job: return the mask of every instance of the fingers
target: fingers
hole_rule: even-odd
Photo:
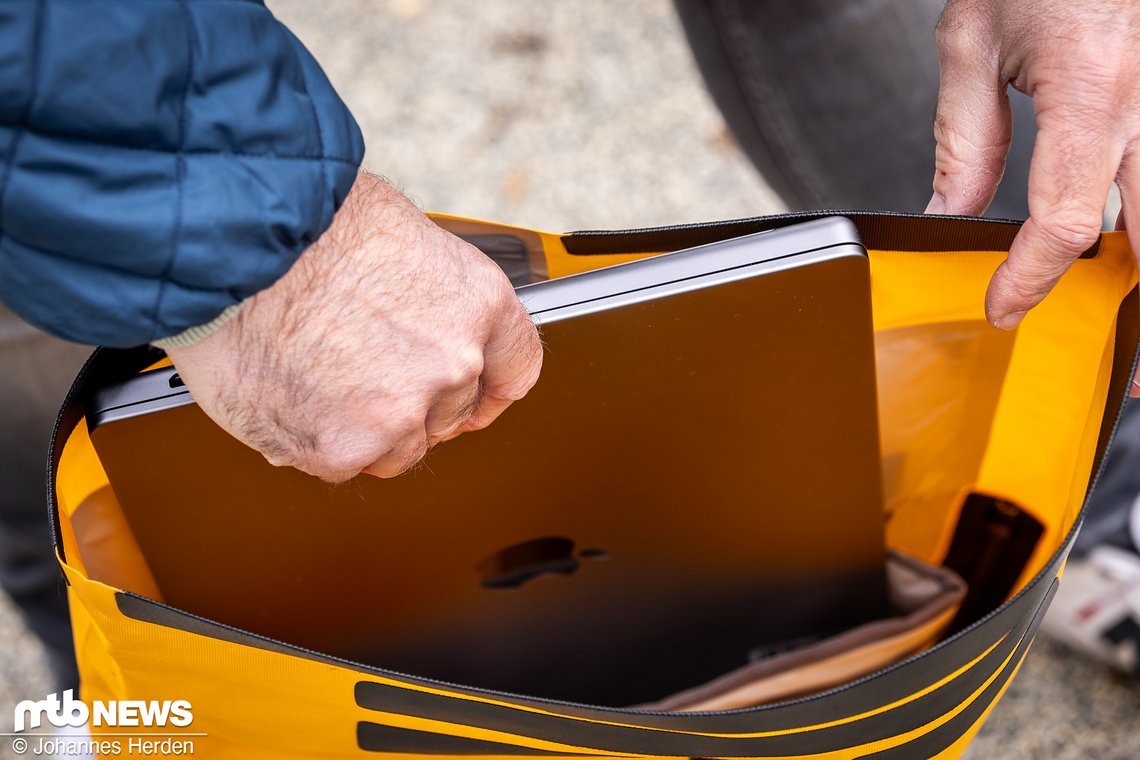
[[[483,393],[479,405],[459,432],[466,432],[486,428],[514,402],[524,397],[538,379],[542,364],[543,350],[537,329],[525,309],[510,290],[510,316],[494,331],[484,351],[484,370],[481,380]]]
[[[515,401],[522,398],[537,381],[542,362],[542,347],[534,324],[511,290],[507,318],[497,325],[484,349],[481,366],[482,374],[473,382],[466,373],[459,387],[438,396],[427,413],[423,428],[408,431],[399,442],[363,470],[367,474],[385,478],[399,475],[414,466],[433,445],[488,426]]]
[[[454,437],[464,428],[479,405],[482,397],[482,384],[479,378],[483,365],[480,357],[474,360],[459,359],[452,378],[454,385],[445,387],[435,398],[426,412],[416,416],[397,433],[397,440],[379,457],[363,469],[364,473],[383,478],[395,477],[415,466],[437,442]]]
[[[426,432],[422,430],[404,437],[399,444],[391,449],[362,470],[363,473],[382,478],[389,478],[398,476],[409,470],[425,456],[429,448]]]
[[[482,396],[480,384],[476,379],[464,387],[444,392],[425,413],[409,416],[402,424],[389,421],[381,425],[371,448],[371,453],[362,458],[349,456],[330,463],[327,457],[316,466],[314,474],[332,482],[341,482],[362,473],[382,478],[396,477],[414,467],[437,442],[454,437],[467,423],[478,406]]]
[[[980,215],[990,204],[1003,174],[1011,140],[1012,119],[1006,81],[1002,78],[996,49],[987,30],[977,23],[958,22],[957,14],[948,9],[939,23],[937,36],[940,62],[940,87],[934,125],[936,142],[934,192],[926,213]]]
[[[478,408],[483,397],[483,390],[481,381],[477,379],[465,387],[449,393],[437,400],[428,414],[425,426],[429,445],[434,445],[440,441],[450,439],[466,424]]]
[[[476,382],[438,400],[428,414],[425,441],[406,444],[393,450],[364,471],[382,477],[392,477],[405,471],[417,462],[436,443],[453,439],[464,433],[480,430],[488,426],[514,402],[524,397],[538,379],[542,364],[542,345],[535,325],[513,292],[509,291],[509,316],[496,327],[484,350],[482,374]]]
[[[1030,171],[1028,200],[1031,215],[1016,237],[1006,260],[996,271],[990,283],[986,299],[986,316],[994,326],[1010,330],[1018,325],[1027,311],[1037,305],[1051,290],[1073,262],[1099,238],[1105,201],[1124,151],[1109,134],[1090,123],[1089,115],[1072,111],[1080,105],[1043,113],[1039,104],[1039,130]]]
[[[535,326],[510,289],[507,316],[497,324],[481,356],[456,357],[452,363],[454,369],[437,385],[443,389],[417,412],[393,416],[380,409],[372,426],[361,420],[357,430],[371,430],[358,447],[340,442],[320,447],[321,455],[285,462],[332,482],[347,480],[361,472],[381,478],[395,477],[414,467],[436,443],[487,426],[513,402],[524,396],[537,379],[542,360],[542,349]]]

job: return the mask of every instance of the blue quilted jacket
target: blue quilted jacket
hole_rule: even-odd
[[[357,125],[310,54],[261,3],[242,0],[5,0],[0,3],[0,300],[32,324],[63,338],[85,343],[130,346],[172,336],[215,319],[228,308],[273,283],[326,228],[353,183],[364,147]]]

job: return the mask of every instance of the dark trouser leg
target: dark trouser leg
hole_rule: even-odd
[[[66,391],[90,349],[60,341],[35,331],[0,305],[0,493],[0,585],[12,597],[32,631],[43,641],[58,688],[71,688],[78,682],[64,586],[52,549],[46,510],[46,452],[57,409]]]
[[[677,6],[708,87],[741,145],[769,183],[792,209],[881,209],[921,212],[930,198],[934,167],[933,117],[938,87],[938,62],[933,29],[945,2],[936,0],[677,0]],[[1015,92],[1013,96],[1015,139],[1004,181],[989,214],[996,217],[1027,217],[1026,186],[1035,128],[1031,100]]]

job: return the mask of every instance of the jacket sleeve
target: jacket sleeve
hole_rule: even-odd
[[[354,181],[364,148],[359,128],[311,55],[261,3],[240,0],[18,0],[0,4],[0,299],[23,318],[46,331],[76,342],[124,347],[167,338],[212,321],[284,274],[304,249],[327,228]]]

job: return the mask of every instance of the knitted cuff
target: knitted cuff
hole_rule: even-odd
[[[176,335],[152,341],[152,345],[164,350],[189,346],[211,334],[238,314],[245,302],[243,302],[229,306],[216,318],[202,325],[190,328]]]

